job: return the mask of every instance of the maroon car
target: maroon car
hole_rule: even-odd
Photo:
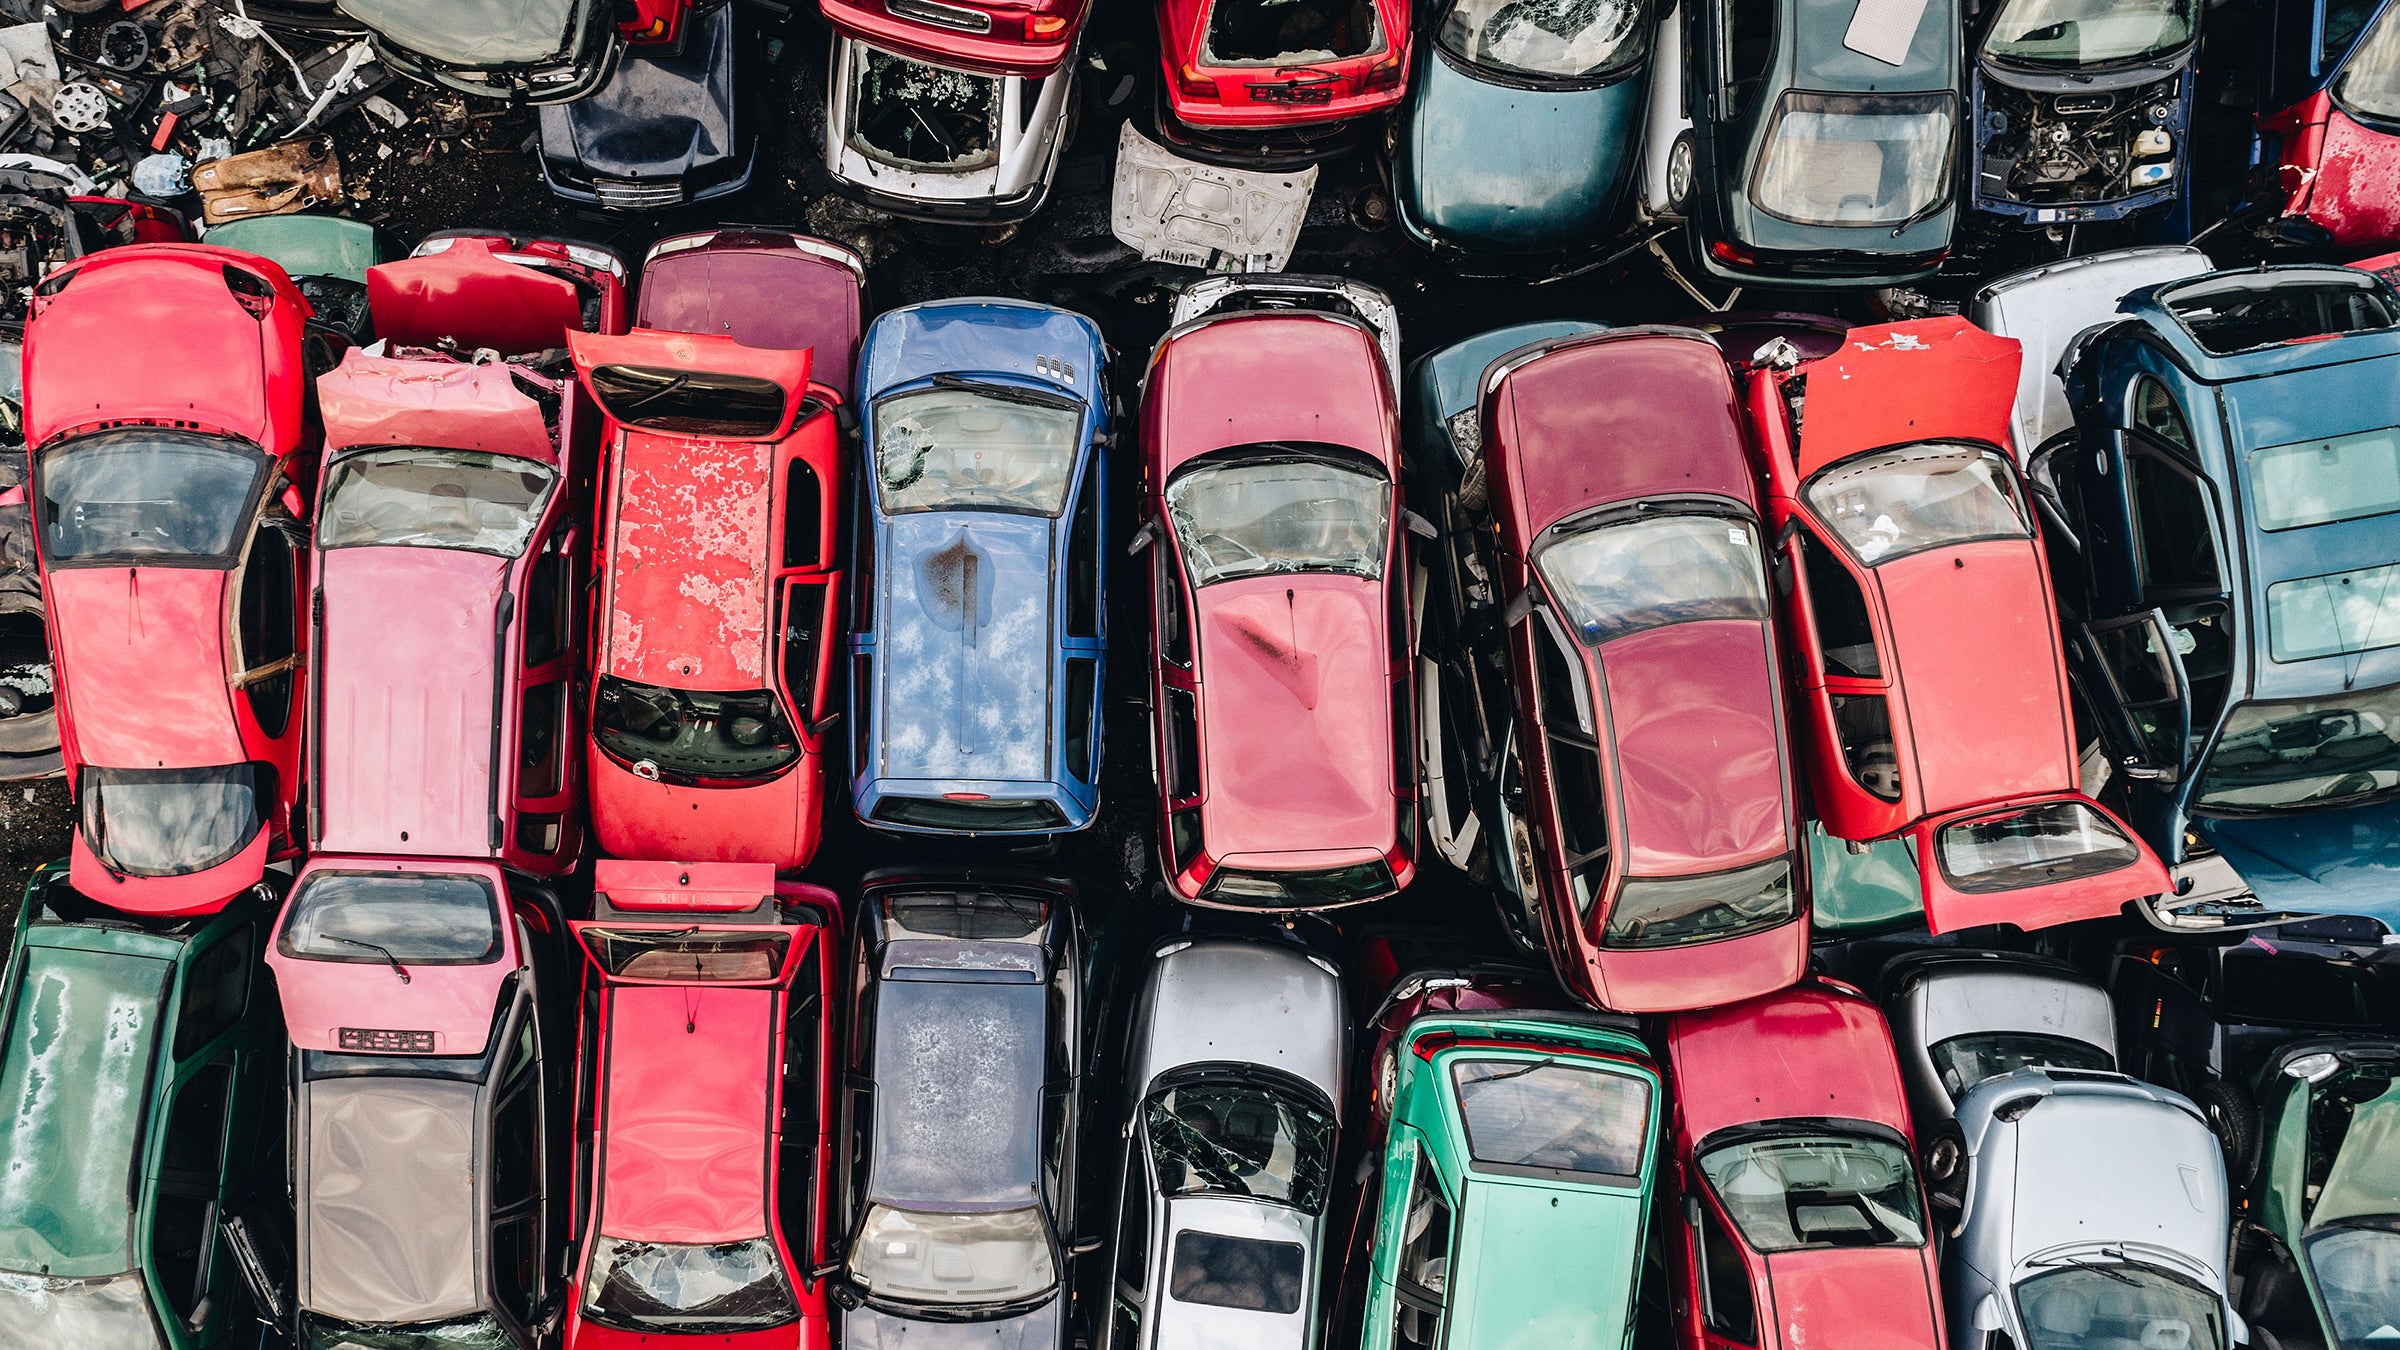
[[[1804,890],[1754,471],[1725,358],[1705,334],[1678,328],[1637,328],[1573,335],[1517,349],[1484,372],[1480,413],[1483,465],[1448,501],[1452,548],[1427,551],[1461,573],[1428,593],[1465,597],[1451,624],[1461,644],[1482,646],[1511,689],[1485,739],[1517,758],[1500,767],[1500,819],[1491,842],[1501,873],[1523,889],[1524,940],[1545,949],[1570,993],[1603,1009],[1647,1013],[1706,1007],[1771,992],[1799,978],[1807,955]],[[1521,773],[1521,797],[1505,786]]]

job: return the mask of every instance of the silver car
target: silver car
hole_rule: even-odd
[[[925,64],[837,33],[833,40],[823,162],[846,193],[886,213],[936,222],[995,223],[1021,219],[1034,213],[1047,197],[1070,132],[1077,58],[1071,56],[1053,73],[1039,77],[993,75]]]
[[[1971,1350],[2006,1345],[2029,1350],[2223,1350],[2248,1338],[2226,1295],[2231,1216],[2219,1143],[2194,1105],[2174,1093],[2113,1073],[2022,1069],[1986,1081],[1966,1094],[1957,1107],[1967,1153],[1961,1217],[1944,1262],[1952,1345]]]
[[[1180,938],[1159,946],[1132,1012],[1126,1076],[1128,1086],[1105,1350],[1175,1346],[1240,1346],[1248,1350],[1302,1350],[1317,1343],[1323,1320],[1319,1261],[1337,1136],[1350,1023],[1337,967],[1329,960],[1271,940]]]
[[[1954,1132],[1944,1128],[1953,1118],[1955,1106],[1970,1090],[1989,1078],[2030,1066],[2106,1071],[2118,1068],[2116,1024],[2107,990],[2068,964],[2036,955],[1958,948],[1920,952],[1898,958],[1883,969],[1880,984],[1918,1137],[1925,1143],[1927,1177],[1938,1182],[1953,1173],[1958,1162]]]
[[[2183,245],[2130,247],[2046,264],[1993,280],[1976,293],[1966,315],[1971,322],[1997,335],[2015,338],[2022,344],[2019,387],[2011,423],[2013,445],[2021,461],[2029,460],[2046,442],[2073,429],[2074,421],[2057,368],[2071,341],[2085,329],[2113,318],[2121,299],[2137,289],[2206,273],[2213,265],[2202,251]]]

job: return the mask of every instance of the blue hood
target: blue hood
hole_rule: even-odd
[[[1646,75],[1641,72],[1596,89],[1529,89],[1486,83],[1463,71],[1436,49],[1419,62],[1394,175],[1398,207],[1411,233],[1462,248],[1537,254],[1563,251],[1597,242],[1618,205],[1633,164],[1645,109]]]
[[[2381,801],[2345,808],[2251,816],[2195,816],[2192,823],[2269,909],[2314,914],[2350,914],[2376,918],[2400,932],[2400,802]]]
[[[1045,517],[985,512],[930,512],[894,516],[885,528],[888,545],[878,563],[880,655],[872,714],[877,739],[874,761],[863,770],[876,778],[1036,782],[1051,781],[1052,674],[1058,658],[1054,609],[1053,521]]]
[[[1107,405],[1103,376],[1106,346],[1096,324],[1080,314],[1028,302],[981,298],[927,302],[891,311],[874,320],[862,341],[858,377],[859,401],[864,408],[890,389],[939,374],[993,374],[1065,388],[1098,413]],[[1096,418],[1091,430],[1102,430],[1104,420]]]

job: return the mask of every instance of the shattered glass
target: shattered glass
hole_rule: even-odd
[[[1372,54],[1385,44],[1374,0],[1219,0],[1210,8],[1201,55],[1204,64],[1274,66],[1352,58]]]
[[[1002,87],[999,78],[927,65],[867,47],[852,116],[854,147],[870,157],[899,166],[959,172],[997,163]]]
[[[489,1313],[432,1323],[409,1323],[385,1326],[360,1326],[302,1311],[301,1318],[300,1350],[520,1350],[520,1343]]]
[[[673,781],[758,778],[776,774],[799,757],[800,749],[780,697],[768,690],[718,692],[676,690],[602,675],[595,706],[593,734],[603,748],[628,763],[640,777]]]
[[[1145,1111],[1159,1187],[1170,1197],[1198,1194],[1228,1195],[1291,1206],[1314,1215],[1325,1203],[1335,1124],[1326,1113],[1286,1092],[1246,1083],[1207,1081],[1171,1088],[1152,1097]]]
[[[350,455],[336,462],[327,489],[327,504],[318,526],[318,542],[324,549],[363,545],[392,545],[462,549],[512,558],[522,555],[557,476],[548,468],[528,460],[471,451],[397,448]]]
[[[1328,572],[1375,578],[1383,569],[1391,496],[1388,483],[1372,474],[1316,459],[1270,458],[1200,466],[1182,472],[1166,486],[1166,508],[1196,586],[1269,573]]]
[[[79,1280],[0,1272],[0,1343],[16,1346],[74,1347],[78,1350],[162,1350],[163,1346],[140,1273],[128,1272],[100,1279]]]
[[[881,506],[887,513],[971,509],[1020,512],[1054,517],[1063,512],[1075,465],[1081,410],[1069,404],[1000,397],[980,389],[940,387],[881,400],[873,412]]]
[[[606,1326],[645,1333],[720,1335],[782,1326],[800,1315],[774,1244],[765,1236],[718,1244],[646,1243],[602,1235],[594,1244],[584,1291],[584,1319]]]
[[[1632,62],[1646,50],[1645,6],[1634,0],[1453,0],[1436,34],[1441,46],[1471,64],[1519,76],[1586,79]]]

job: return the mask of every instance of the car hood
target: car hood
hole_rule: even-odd
[[[543,158],[574,164],[588,175],[635,179],[676,178],[741,154],[735,127],[733,13],[728,7],[693,16],[683,52],[659,56],[629,50],[612,77],[584,99],[542,107],[539,118]]]
[[[411,546],[332,549],[321,555],[320,585],[326,601],[320,631],[317,762],[320,811],[316,847],[332,854],[389,852],[466,857],[489,855],[494,698],[494,624],[510,563],[491,554]]]
[[[875,715],[877,762],[866,768],[880,778],[1028,782],[1046,780],[1051,759],[1051,679],[1056,657],[1054,601],[1053,520],[992,512],[928,512],[895,516],[887,524],[888,546],[878,560],[882,610],[876,630],[880,659]]]
[[[1623,1345],[1642,1251],[1643,1197],[1629,1193],[1473,1179],[1466,1185],[1459,1231],[1463,1237],[1451,1258],[1445,1346],[1450,1350],[1516,1350],[1523,1346],[1548,1350],[1601,1350]]]
[[[1200,940],[1157,960],[1145,991],[1147,1042],[1139,1047],[1126,1082],[1137,1098],[1147,1095],[1152,1080],[1179,1067],[1205,1063],[1257,1064],[1286,1071],[1317,1087],[1332,1104],[1344,1102],[1343,1069],[1349,1020],[1339,979],[1297,951],[1260,942]]]
[[[47,575],[52,632],[75,747],[82,763],[113,768],[189,768],[240,763],[248,757],[234,723],[228,690],[224,597],[230,571],[200,568],[96,566],[54,570]]]
[[[2088,1096],[2070,1091],[2043,1099],[1998,1142],[2014,1149],[2012,1194],[1974,1197],[1973,1205],[2006,1204],[2012,1237],[2005,1258],[2011,1268],[2032,1255],[2065,1245],[2101,1241],[2136,1241],[2183,1253],[2222,1279],[2230,1217],[2222,1152],[2213,1134],[2197,1116],[2168,1102],[2116,1092]]]
[[[2270,815],[2193,817],[2192,824],[2270,910],[2367,915],[2400,930],[2400,802],[2379,801],[2346,808]]]
[[[1928,1277],[1926,1255],[1918,1248],[1802,1249],[1766,1257],[1779,1345],[1794,1347],[1829,1345],[1845,1350],[1911,1350],[1940,1344],[1938,1294]]]
[[[1197,607],[1204,709],[1204,838],[1217,856],[1346,849],[1389,850],[1396,830],[1391,741],[1391,697],[1381,584],[1360,578],[1334,575],[1288,575],[1229,580],[1199,589]]]
[[[1764,624],[1746,619],[1664,625],[1603,645],[1599,661],[1621,782],[1627,872],[1636,876],[1671,876],[1710,872],[1764,861],[1790,849],[1785,810],[1789,792],[1779,726],[1779,702]]]
[[[1014,1316],[980,1321],[927,1321],[899,1317],[868,1306],[841,1315],[839,1343],[849,1350],[1056,1350],[1064,1345],[1064,1295],[1033,1311]]]
[[[1592,241],[1596,225],[1610,217],[1628,179],[1647,85],[1638,75],[1592,90],[1527,89],[1485,82],[1463,71],[1443,53],[1433,51],[1420,61],[1407,122],[1405,153],[1394,174],[1402,211],[1415,229],[1441,242],[1488,250],[1535,252],[1561,250]],[[1507,135],[1491,135],[1494,127],[1508,127]]]

